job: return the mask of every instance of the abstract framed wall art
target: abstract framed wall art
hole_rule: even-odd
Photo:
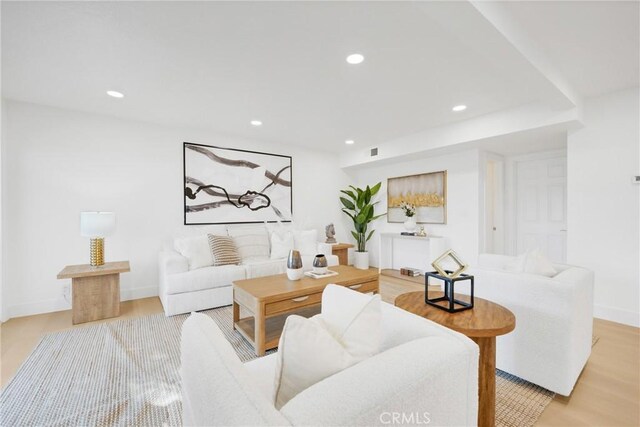
[[[387,184],[387,221],[391,223],[397,223],[406,221],[401,205],[407,203],[416,206],[416,223],[446,224],[447,184],[447,171],[440,171],[393,178],[389,178]]]
[[[292,157],[282,155],[204,145],[185,142],[183,146],[184,190],[184,225],[278,222],[290,222],[292,218]]]

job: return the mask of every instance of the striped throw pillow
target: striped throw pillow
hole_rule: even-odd
[[[241,259],[234,241],[232,237],[208,234],[208,238],[209,244],[214,261],[212,265],[216,266],[240,264]]]

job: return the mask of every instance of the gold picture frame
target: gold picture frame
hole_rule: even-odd
[[[447,170],[412,175],[387,178],[387,223],[404,223],[406,218],[400,207],[402,203],[409,203],[416,207],[415,219],[417,224],[447,224]]]

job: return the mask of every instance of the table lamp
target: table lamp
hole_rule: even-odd
[[[112,212],[81,212],[80,217],[80,229],[82,237],[90,237],[90,266],[100,266],[104,265],[104,237],[111,235],[115,229],[115,214]]]

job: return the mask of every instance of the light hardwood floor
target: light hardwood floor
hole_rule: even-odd
[[[640,329],[597,319],[594,323],[594,333],[599,339],[585,368],[571,396],[567,398],[557,396],[546,409],[538,421],[537,426],[640,426]],[[0,343],[1,383],[4,387],[37,344],[43,334],[67,329],[87,327],[100,322],[106,322],[163,312],[158,297],[122,302],[120,317],[71,326],[71,310],[12,319],[0,326]],[[383,300],[391,302],[401,293],[424,289],[419,284],[382,276],[380,288]]]

